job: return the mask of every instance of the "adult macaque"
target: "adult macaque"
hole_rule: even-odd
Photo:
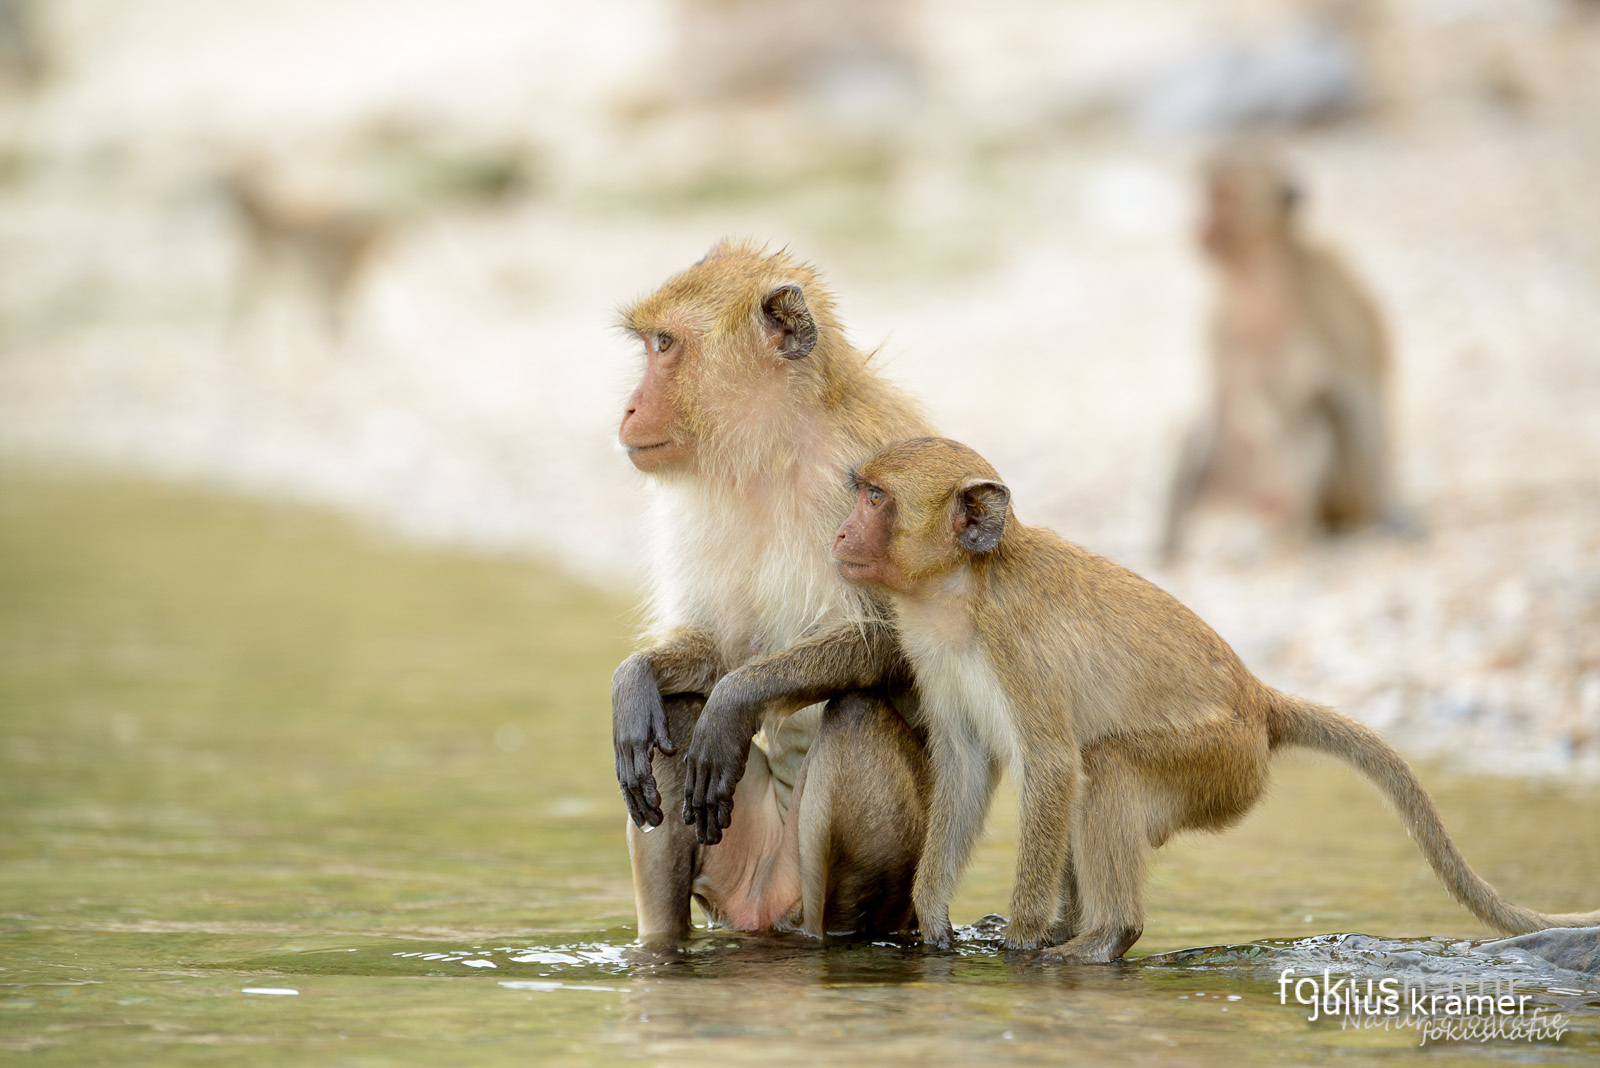
[[[1218,156],[1208,167],[1201,245],[1216,269],[1217,298],[1210,338],[1214,395],[1212,410],[1185,441],[1167,504],[1162,549],[1169,559],[1179,551],[1188,513],[1206,497],[1251,507],[1277,527],[1298,535],[1345,530],[1392,518],[1390,446],[1386,410],[1391,355],[1381,316],[1361,284],[1340,260],[1301,235],[1297,210],[1300,195],[1277,161],[1240,150]]]
[[[1145,852],[1184,828],[1220,829],[1241,817],[1262,794],[1272,751],[1293,744],[1341,757],[1373,781],[1391,802],[1447,890],[1486,925],[1511,933],[1600,923],[1600,913],[1548,916],[1507,902],[1471,870],[1449,838],[1430,799],[1404,759],[1371,729],[1321,705],[1278,692],[1254,678],[1224,641],[1173,597],[1129,571],[1014,517],[1008,490],[990,464],[962,444],[924,437],[889,446],[853,470],[859,497],[832,550],[847,580],[885,593],[902,647],[913,668],[934,772],[933,801],[913,896],[926,943],[950,945],[949,902],[985,816],[1000,768],[1007,765],[1020,783],[1020,840],[1007,947],[1050,946],[1049,959],[1104,962],[1120,957],[1142,934]]]
[[[890,703],[910,680],[874,598],[840,580],[827,549],[852,500],[840,473],[887,442],[928,430],[915,404],[869,368],[867,356],[849,344],[835,316],[833,300],[810,267],[749,245],[725,243],[626,311],[623,325],[644,345],[644,378],[627,403],[618,438],[654,490],[649,645],[620,666],[612,682],[617,773],[632,820],[628,833],[641,938],[671,940],[687,933],[693,896],[714,921],[742,930],[797,926],[811,934],[853,931],[890,933],[912,928],[910,888],[922,839],[929,777],[921,742]],[[694,828],[662,817],[661,798],[710,793],[720,783],[727,792],[696,812]],[[690,760],[671,758],[693,736]],[[713,782],[704,774],[713,756],[721,771]]]
[[[236,315],[274,269],[287,268],[301,272],[311,287],[326,329],[335,337],[342,333],[352,295],[371,263],[388,229],[386,222],[374,212],[338,200],[293,193],[265,181],[253,168],[239,167],[222,176],[221,187],[236,216],[243,239],[243,257],[234,300]]]

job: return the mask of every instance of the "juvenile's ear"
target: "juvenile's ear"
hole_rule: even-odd
[[[808,356],[814,348],[818,337],[815,322],[807,306],[801,287],[791,283],[774,288],[763,298],[761,307],[769,338],[776,346],[779,355],[787,359],[798,359]]]
[[[968,550],[977,553],[985,553],[994,549],[1000,542],[1004,529],[1010,496],[1009,488],[1001,483],[989,480],[972,480],[963,485],[959,493],[954,518],[954,529],[959,543]]]

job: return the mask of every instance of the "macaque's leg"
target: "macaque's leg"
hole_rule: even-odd
[[[1277,492],[1273,495],[1282,527],[1293,537],[1308,539],[1321,532],[1325,488],[1336,471],[1338,462],[1335,426],[1325,409],[1320,408],[1306,418],[1284,442],[1274,465]]]
[[[1072,827],[1072,845],[1079,891],[1079,932],[1071,940],[1046,951],[1045,960],[1056,961],[1107,962],[1118,958],[1139,939],[1143,925],[1143,892],[1147,853],[1150,847],[1151,798],[1136,769],[1108,750],[1092,749],[1084,755],[1086,781]]]
[[[931,780],[926,755],[914,732],[885,697],[872,691],[853,691],[830,700],[791,803],[790,822],[797,827],[802,890],[802,929],[812,936],[849,933],[893,934],[910,930],[915,923],[911,891],[924,838]]]
[[[1016,876],[1011,905],[1012,913],[1005,940],[1007,948],[1035,948],[1044,943],[1059,921],[1061,880],[1069,856],[1074,803],[1078,788],[1080,762],[1076,746],[1055,744],[1042,739],[1031,742],[1024,736],[1020,789],[1020,821]]]
[[[1380,399],[1376,391],[1352,386],[1334,392],[1330,398],[1335,436],[1334,456],[1319,501],[1320,518],[1327,529],[1334,530],[1380,522],[1393,522],[1396,515],[1391,496],[1387,432]]]
[[[1061,909],[1055,926],[1050,933],[1047,943],[1054,945],[1070,940],[1078,931],[1081,920],[1080,913],[1078,883],[1072,848],[1069,841],[1067,856],[1062,868],[1060,884]]]
[[[949,918],[949,905],[981,828],[999,776],[999,769],[975,739],[933,739],[929,749],[934,778],[926,841],[913,892],[923,942],[948,949],[953,943],[953,930]]]
[[[763,930],[782,924],[795,910],[799,901],[798,858],[792,833],[787,836],[764,754],[752,746],[747,771],[735,794],[743,807],[739,818],[716,846],[698,844],[693,827],[671,818],[646,832],[630,821],[627,830],[641,940],[673,941],[686,937],[690,929],[690,899],[699,899],[711,921],[740,930]],[[673,738],[690,738],[706,701],[697,695],[679,695],[664,699],[668,729]],[[655,752],[651,771],[664,790],[681,791],[685,774],[683,757]]]

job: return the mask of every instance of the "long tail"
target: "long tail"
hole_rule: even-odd
[[[1600,925],[1600,910],[1578,914],[1544,914],[1506,901],[1468,865],[1446,832],[1434,804],[1405,760],[1377,732],[1327,707],[1274,691],[1274,703],[1268,720],[1271,746],[1296,745],[1342,758],[1363,773],[1390,800],[1444,887],[1457,901],[1487,926],[1509,933],[1520,934],[1555,927],[1582,927]]]

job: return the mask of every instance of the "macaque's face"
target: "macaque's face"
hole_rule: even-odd
[[[967,447],[945,439],[920,438],[888,446],[851,472],[858,494],[856,506],[836,535],[832,553],[843,578],[855,585],[880,586],[903,595],[914,595],[928,580],[966,567],[973,557],[989,553],[998,546],[1005,528],[1011,494],[984,459]]]
[[[886,489],[866,483],[859,483],[857,505],[837,533],[832,552],[842,577],[853,585],[882,586],[903,592],[908,588],[907,578],[893,560],[891,549],[894,535],[896,506],[894,498]]]
[[[654,330],[642,335],[645,351],[645,367],[642,379],[628,400],[619,430],[619,439],[635,467],[644,473],[656,473],[687,465],[694,456],[694,440],[680,414],[681,381],[686,369],[685,353],[691,341],[666,330]]]
[[[1224,261],[1242,256],[1253,250],[1286,240],[1295,199],[1294,190],[1281,175],[1264,167],[1218,166],[1207,175],[1199,242],[1212,258]]]

